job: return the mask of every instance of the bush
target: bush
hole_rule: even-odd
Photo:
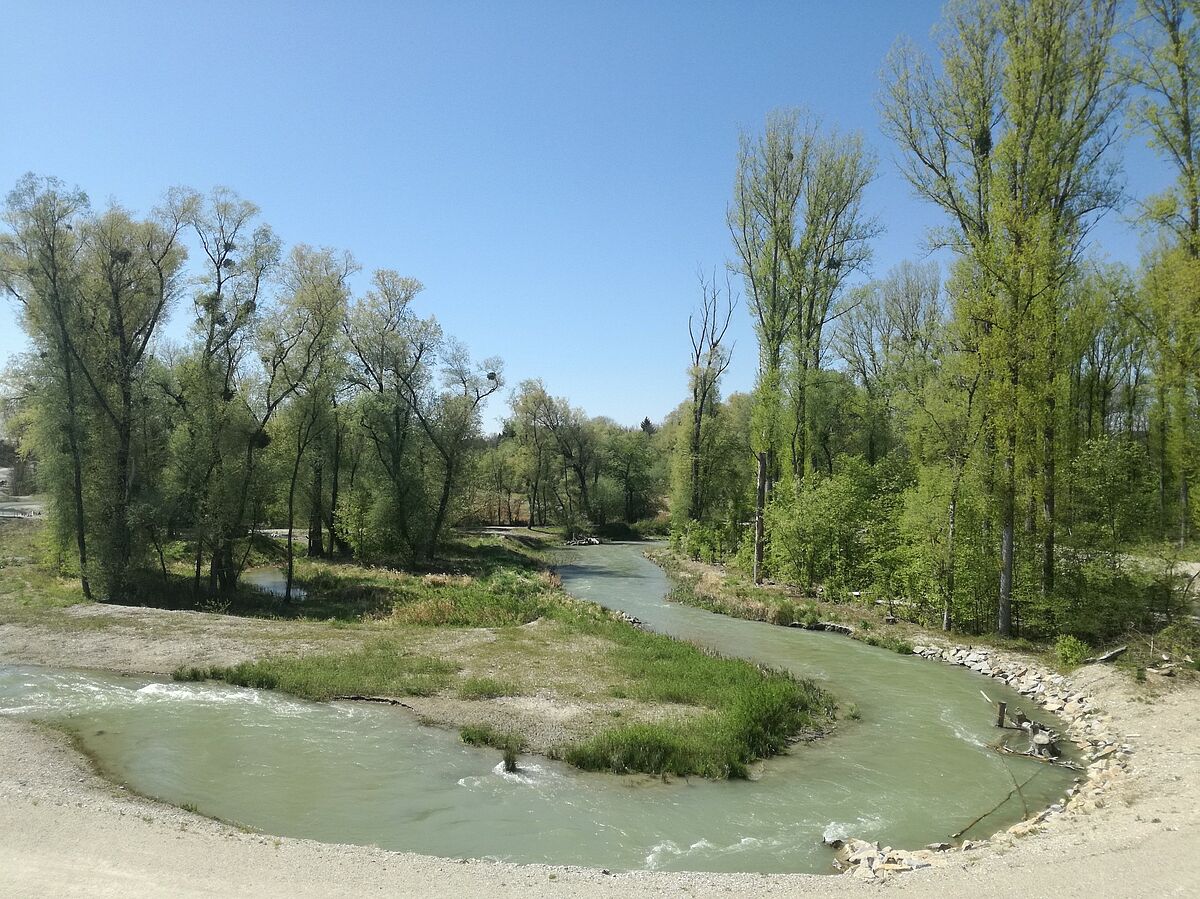
[[[1061,664],[1068,667],[1074,667],[1083,663],[1091,653],[1088,645],[1072,635],[1062,635],[1056,641],[1054,647],[1055,654]]]
[[[1174,656],[1182,658],[1189,657],[1195,660],[1200,660],[1200,626],[1189,621],[1176,621],[1162,630],[1155,638],[1155,643],[1157,648]]]
[[[800,620],[796,607],[792,602],[785,600],[772,608],[768,614],[768,619],[772,624],[788,626]]]
[[[633,529],[640,538],[644,539],[667,536],[670,532],[671,526],[671,520],[669,514],[661,513],[655,517],[643,519],[634,523]]]
[[[1117,567],[1105,559],[1066,550],[1057,576],[1055,594],[1043,597],[1038,590],[1030,590],[1022,599],[1023,614],[1022,629],[1028,636],[1045,639],[1057,634],[1070,634],[1091,645],[1100,645],[1119,638],[1129,630],[1154,631],[1155,621],[1178,613],[1179,599],[1168,581],[1134,566]]]

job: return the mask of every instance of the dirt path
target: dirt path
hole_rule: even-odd
[[[850,896],[876,888],[847,877],[638,873],[613,876],[594,870],[457,861],[247,833],[183,811],[127,795],[96,776],[62,737],[17,720],[0,717],[0,896],[188,896],[197,895],[323,896],[376,894],[426,896],[652,896],[681,895]],[[1194,682],[1139,685],[1109,668],[1094,665],[1075,674],[1075,686],[1086,691],[1137,748],[1131,771],[1106,792],[1103,806],[1090,814],[1052,818],[1041,832],[1022,838],[1001,836],[987,849],[956,853],[950,867],[913,872],[890,880],[883,889],[895,896],[1066,897],[1194,895],[1200,872],[1200,688]],[[253,632],[222,616],[130,609],[124,628],[80,629],[69,638],[25,625],[0,625],[0,661],[76,665],[163,673],[200,652],[217,663],[305,637],[302,623],[256,621]],[[160,615],[179,616],[176,634],[163,636]],[[89,607],[74,614],[113,614]]]

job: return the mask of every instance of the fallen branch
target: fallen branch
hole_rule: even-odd
[[[334,696],[331,701],[348,701],[369,702],[399,706],[412,710],[412,707],[397,699],[387,697],[360,695],[346,695]]]
[[[1014,789],[1007,794],[998,804],[972,821],[964,828],[950,837],[953,839],[957,839],[999,809],[1011,799],[1013,795],[1020,793],[1022,788],[1027,785],[1042,772],[1038,770],[1026,780],[1023,784],[1017,785],[1014,777]],[[1022,800],[1024,804],[1023,793],[1022,795]]]

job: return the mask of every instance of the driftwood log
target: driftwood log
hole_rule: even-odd
[[[1087,658],[1085,661],[1089,663],[1105,663],[1113,661],[1126,652],[1128,648],[1127,645],[1123,645],[1108,652],[1098,656]]]

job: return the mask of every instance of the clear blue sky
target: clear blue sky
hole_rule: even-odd
[[[875,244],[874,274],[922,251],[922,233],[938,216],[908,192],[877,125],[878,70],[888,49],[901,32],[924,42],[941,9],[938,0],[857,0],[853,2],[431,2],[42,2],[2,0],[0,12],[0,189],[7,190],[25,171],[56,175],[85,189],[100,207],[110,199],[145,212],[170,185],[228,186],[257,203],[284,240],[350,249],[365,269],[391,267],[426,283],[419,305],[481,356],[502,355],[510,384],[534,376],[587,411],[630,423],[665,415],[685,394],[686,318],[697,298],[696,267],[721,269],[731,254],[724,213],[731,190],[739,130],[758,128],[772,107],[801,105],[839,129],[861,129],[881,160],[866,206],[888,229]],[[1139,196],[1166,186],[1167,171],[1133,137],[1126,152],[1130,191]],[[1096,234],[1096,251],[1131,264],[1138,259],[1138,234],[1114,213]],[[737,316],[737,347],[726,390],[748,389],[754,374],[754,336],[744,306]],[[11,308],[0,302],[0,361],[24,345]],[[167,335],[180,338],[184,327],[176,320]]]

